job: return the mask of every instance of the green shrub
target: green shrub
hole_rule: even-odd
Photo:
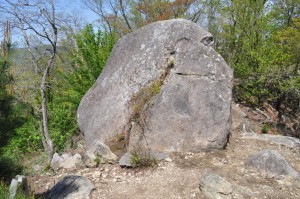
[[[0,178],[1,182],[2,180],[8,183],[17,175],[22,173],[24,168],[22,167],[24,166],[20,165],[19,161],[13,157],[2,156],[1,158],[0,156],[0,172],[1,180]]]
[[[96,165],[97,168],[102,162],[102,160],[100,156],[96,156],[96,159],[95,157],[94,161]]]
[[[133,109],[133,114],[132,119],[137,121],[140,119],[140,115],[144,106],[148,104],[152,98],[160,92],[160,88],[162,84],[163,83],[159,80],[152,82],[151,84],[146,86],[141,89],[140,90],[137,94],[132,97],[131,102]]]
[[[101,30],[96,31],[95,33],[92,25],[87,25],[84,29],[79,32],[75,37],[77,45],[77,50],[72,51],[67,55],[71,57],[68,61],[70,62],[70,67],[67,71],[64,67],[65,63],[63,65],[57,72],[58,76],[51,82],[52,88],[48,94],[49,100],[48,104],[49,110],[48,112],[49,116],[49,129],[56,151],[60,152],[66,147],[66,143],[74,134],[79,132],[76,115],[76,112],[82,97],[93,85],[105,66],[106,62],[115,43],[116,39],[115,35]]]
[[[276,111],[285,111],[289,110],[289,114],[295,114],[299,113],[300,109],[300,76],[291,72],[282,73],[276,72],[271,72],[268,74],[254,74],[250,75],[246,78],[242,79],[240,83],[234,86],[234,96],[238,102],[246,104],[252,106],[257,107],[262,106],[263,103],[266,102],[270,104],[278,110]]]
[[[22,125],[21,127],[16,129],[15,132],[14,136],[10,139],[8,143],[4,148],[4,153],[12,155],[15,155],[19,153],[25,153],[37,150],[42,148],[41,135],[39,129],[38,123],[37,122],[34,118],[30,116],[27,121],[27,122]]]
[[[266,124],[264,124],[261,131],[263,134],[267,134],[269,132],[270,128],[270,126]]]
[[[130,153],[131,160],[131,164],[136,168],[137,167],[153,167],[157,165],[157,159],[153,156],[151,154],[149,150],[148,150],[144,147],[139,146],[139,147],[134,148]]]

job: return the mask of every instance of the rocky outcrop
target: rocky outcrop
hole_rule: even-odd
[[[81,176],[70,175],[65,177],[61,180],[51,189],[48,197],[46,198],[49,199],[87,199],[91,198],[89,196],[94,187],[93,183],[89,180]]]
[[[226,145],[230,129],[231,111],[231,87],[232,71],[227,65],[221,56],[210,46],[213,42],[213,38],[211,34],[190,21],[179,19],[153,23],[123,37],[115,46],[105,68],[93,86],[86,94],[82,100],[78,109],[78,124],[85,136],[88,153],[94,153],[93,143],[98,141],[104,144],[111,140],[118,135],[125,135],[126,145],[131,149],[137,146],[145,145],[154,151],[190,151],[194,152],[207,151],[214,149],[221,149]]]

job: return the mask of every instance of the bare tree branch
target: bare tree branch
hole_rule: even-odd
[[[47,89],[46,82],[50,74],[50,70],[54,65],[54,61],[57,54],[58,26],[56,22],[56,12],[54,0],[41,0],[31,1],[30,3],[19,0],[4,0],[5,4],[0,6],[0,12],[5,12],[5,15],[10,16],[13,21],[14,27],[18,29],[24,38],[28,52],[29,52],[36,76],[41,75],[41,78],[39,83],[40,87],[42,114],[42,130],[41,128],[44,149],[48,154],[48,161],[51,161],[54,151],[54,146],[50,134],[48,124],[48,118],[47,97],[46,99]],[[40,46],[34,46],[30,38],[30,34],[34,36],[38,39]],[[48,59],[47,63],[44,63],[39,60],[47,58]],[[45,49],[42,54],[39,49]],[[43,70],[42,74],[38,74],[40,70]],[[50,46],[49,48],[45,48],[45,46]]]

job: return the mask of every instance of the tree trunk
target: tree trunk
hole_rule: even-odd
[[[46,80],[49,74],[50,66],[51,66],[54,59],[54,55],[51,55],[51,57],[44,71],[40,86],[41,97],[42,103],[41,101],[42,107],[42,111],[43,129],[43,134],[45,138],[45,144],[47,145],[45,149],[48,154],[48,159],[49,163],[50,163],[54,153],[54,146],[49,132],[48,123],[48,114],[46,94],[47,89],[46,86]]]

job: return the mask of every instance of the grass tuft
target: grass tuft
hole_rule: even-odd
[[[157,159],[153,156],[151,154],[146,148],[140,146],[135,148],[130,152],[131,156],[131,163],[134,168],[140,167],[138,168],[145,167],[153,167],[157,165]]]

